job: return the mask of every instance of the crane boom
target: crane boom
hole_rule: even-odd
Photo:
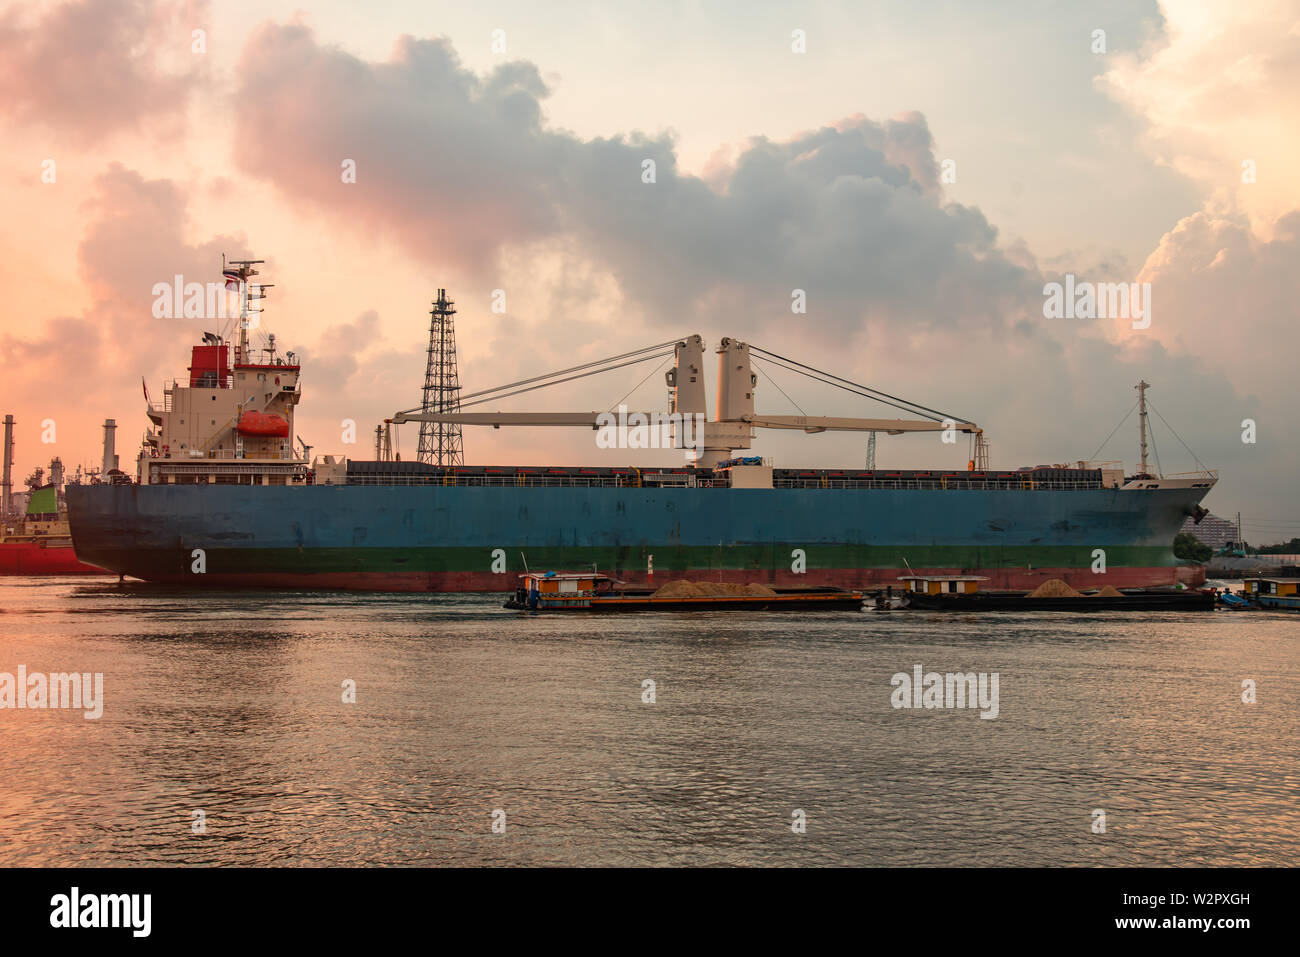
[[[745,417],[740,420],[758,428],[800,430],[810,433],[829,431],[882,431],[891,434],[942,431],[949,426],[959,432],[973,433],[981,431],[975,423],[950,421],[951,427],[944,422],[923,420],[885,419],[843,417],[754,415]]]
[[[698,463],[706,467],[731,459],[736,450],[749,449],[754,428],[810,432],[883,432],[889,434],[958,431],[982,436],[982,430],[972,422],[964,421],[770,353],[764,353],[787,368],[845,390],[919,415],[914,419],[765,415],[754,411],[754,390],[757,380],[752,371],[749,344],[726,337],[719,343],[717,402],[714,413],[706,422],[702,368],[704,345],[701,336],[693,335],[674,343],[675,367],[664,376],[671,391],[671,412],[629,412],[621,404],[617,412],[618,427],[638,425],[671,428],[674,436],[689,443],[693,435]],[[615,424],[615,412],[425,412],[414,409],[394,413],[392,423],[415,422],[500,427],[575,427],[599,430]],[[484,403],[660,357],[663,344],[655,346],[473,394]]]
[[[400,412],[393,414],[392,421],[398,424],[409,422],[450,423],[455,424],[499,427],[504,426],[538,427],[543,426],[560,426],[597,428],[599,416],[612,413],[586,412],[499,412],[444,413]],[[649,417],[652,413],[638,413]],[[659,416],[666,415],[660,411]]]
[[[891,434],[943,431],[945,423],[925,420],[886,419],[839,417],[754,415],[715,421],[768,429],[799,430],[809,433],[832,431],[882,431]],[[438,413],[398,412],[392,418],[393,423],[424,422],[500,427],[505,426],[536,427],[583,427],[595,429],[601,425],[600,416],[613,416],[613,412],[526,412]],[[647,423],[664,418],[669,414],[662,412],[628,412],[626,417],[644,416]],[[951,427],[956,431],[971,433],[980,431],[974,423],[956,422]]]

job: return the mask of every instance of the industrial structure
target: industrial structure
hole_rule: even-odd
[[[13,431],[15,423],[12,414],[6,414],[4,419],[2,480],[0,478],[0,522],[8,521],[13,513],[12,492],[12,479],[14,440]]]
[[[45,468],[36,467],[24,482],[28,490],[21,507],[16,507],[11,487],[15,422],[11,415],[5,417],[3,519],[0,523],[0,575],[29,577],[71,575],[104,575],[106,571],[82,562],[75,553],[71,537],[66,502],[66,489],[77,487],[83,480],[81,466],[69,480],[61,457],[55,456],[49,461],[48,480]],[[116,468],[116,456],[112,453],[113,419],[105,421],[105,439],[103,481],[110,481],[109,471]],[[100,482],[101,471],[91,468],[85,477],[95,484]]]
[[[447,298],[445,289],[440,288],[430,310],[430,328],[425,379],[421,412],[425,414],[454,414],[460,411],[460,394],[454,324],[454,302]],[[462,428],[459,423],[452,421],[421,420],[417,462],[439,466],[455,466],[464,464]]]

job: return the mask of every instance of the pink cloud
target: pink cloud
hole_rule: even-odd
[[[186,103],[205,65],[204,56],[191,53],[191,31],[206,25],[206,3],[199,0],[172,3],[161,0],[72,0],[32,15],[21,4],[0,15],[0,109],[18,123],[48,126],[75,145],[91,145],[120,130],[176,133]]]

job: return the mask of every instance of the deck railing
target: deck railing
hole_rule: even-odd
[[[684,487],[679,484],[658,485],[642,480],[639,484],[635,476],[470,475],[378,475],[350,474],[346,480],[349,485],[386,486],[414,486],[595,488],[644,487]],[[1095,481],[981,480],[905,479],[827,479],[817,478],[776,478],[773,487],[780,489],[900,489],[960,491],[967,490],[1096,490],[1104,487]],[[707,488],[729,488],[725,479],[713,479],[711,485],[696,483],[686,487]]]

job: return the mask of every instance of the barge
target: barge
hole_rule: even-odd
[[[924,610],[967,612],[1000,611],[1049,611],[1087,613],[1102,611],[1213,611],[1217,602],[1213,590],[1168,588],[1164,589],[1101,589],[1091,594],[1080,594],[1062,583],[1059,594],[1040,594],[1036,592],[982,592],[977,585],[984,578],[973,576],[902,576],[909,586],[905,594],[905,607]]]
[[[520,585],[503,606],[508,609],[535,612],[582,612],[615,613],[658,611],[861,611],[865,595],[861,592],[831,587],[772,588],[756,583],[746,586],[676,581],[657,589],[630,587],[625,583],[597,573],[560,573],[549,571],[522,574]]]

